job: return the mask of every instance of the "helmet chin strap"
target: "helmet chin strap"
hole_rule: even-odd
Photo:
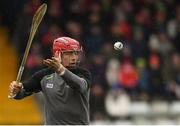
[[[80,63],[80,59],[79,59],[76,61],[77,65],[78,67]]]

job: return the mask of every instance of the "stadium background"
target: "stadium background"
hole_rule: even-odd
[[[31,24],[33,14],[43,1],[48,3],[48,11],[39,28],[33,43],[30,54],[27,61],[26,68],[24,72],[23,80],[36,71],[44,67],[41,63],[43,59],[51,56],[51,46],[54,39],[60,36],[69,36],[80,41],[84,48],[84,52],[86,56],[82,58],[82,65],[91,71],[93,78],[91,87],[90,106],[90,110],[91,124],[180,124],[180,60],[179,53],[180,49],[179,45],[180,39],[180,6],[178,0],[48,0],[44,1],[38,0],[10,0],[12,1],[1,0],[0,3],[0,91],[0,124],[42,124],[43,99],[40,93],[20,101],[11,100],[7,99],[9,83],[16,78],[17,71],[26,46]],[[113,44],[117,41],[122,41],[124,45],[124,49],[120,52],[114,51]]]

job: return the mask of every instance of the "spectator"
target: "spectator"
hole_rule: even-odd
[[[115,87],[119,85],[118,80],[118,75],[120,67],[120,64],[118,60],[116,59],[113,59],[109,60],[107,65],[106,72],[106,76],[107,82],[110,88],[111,86],[111,88],[114,87]]]
[[[149,80],[149,72],[147,68],[147,64],[145,59],[143,58],[137,58],[136,63],[137,70],[138,72],[139,80],[138,85],[138,89],[139,89],[141,94],[146,95],[150,94],[149,93],[149,89],[150,85]]]
[[[170,37],[170,38],[172,41],[172,43],[176,49],[177,51],[178,49],[178,52],[180,47],[178,43],[180,40],[180,29],[179,31],[180,27],[180,22],[179,24],[180,20],[180,5],[177,5],[176,8],[176,13],[175,17],[168,22],[167,28],[167,32]]]
[[[139,80],[139,77],[136,69],[133,65],[132,63],[128,62],[124,62],[121,67],[119,71],[119,76],[118,74],[119,78],[119,82],[121,86],[129,91],[129,93],[134,93],[134,89],[135,89]]]
[[[21,61],[23,54],[24,53],[28,38],[30,30],[30,28],[32,17],[32,12],[31,3],[26,3],[24,6],[22,14],[20,15],[17,22],[16,21],[16,26],[14,27],[16,27],[14,31],[13,40],[12,40],[16,49],[17,52],[20,58],[18,59]],[[27,30],[24,30],[25,29]]]
[[[105,99],[105,105],[107,113],[109,114],[112,119],[125,119],[127,118],[129,114],[130,102],[129,96],[122,90],[118,88],[114,88],[110,90],[109,91]]]
[[[142,30],[143,29],[135,29],[134,32],[133,38],[134,38],[131,45],[132,51],[133,59],[136,59],[142,57],[147,57],[148,53],[148,46],[146,41],[145,40],[145,36]]]
[[[104,118],[105,118],[105,113],[106,115],[104,104],[105,92],[101,84],[102,83],[95,82],[92,87],[91,89],[90,104],[90,113],[91,111],[90,115],[92,120],[98,120]]]
[[[66,26],[66,30],[69,35],[70,36],[71,36],[76,39],[79,40],[83,39],[82,38],[82,31],[81,24],[77,22],[73,21],[68,21],[70,22],[67,22]]]
[[[180,99],[180,93],[179,95],[180,87],[180,58],[178,53],[174,52],[173,54],[172,52],[171,58],[171,62],[170,67],[171,67],[168,72],[169,72],[169,75],[166,81],[167,82],[168,82],[167,88],[170,93],[171,100],[172,99],[176,99],[174,98],[179,99]]]
[[[161,64],[160,61],[160,56],[159,58],[158,54],[152,53],[151,55],[150,53],[149,62],[149,75],[150,81],[149,79],[150,87],[150,96],[151,94],[152,98],[156,97],[160,97],[164,95],[165,95],[163,82],[162,80],[162,76],[160,64]]]
[[[103,32],[100,26],[96,25],[94,26],[92,26],[89,30],[89,31],[84,37],[84,42],[85,48],[88,54],[93,54],[91,55],[98,53],[100,49],[101,48],[104,41]]]
[[[38,43],[34,43],[32,46],[32,48],[30,53],[28,57],[26,66],[27,68],[27,73],[29,73],[25,76],[30,76],[35,72],[38,70],[40,70],[42,67],[42,61],[43,57],[41,52],[40,49],[41,51],[40,46]]]

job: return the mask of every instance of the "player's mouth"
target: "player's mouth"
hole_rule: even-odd
[[[74,63],[70,63],[70,66],[75,66],[76,65],[75,61]]]

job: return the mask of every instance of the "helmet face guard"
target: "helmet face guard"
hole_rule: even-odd
[[[76,65],[74,66],[78,66],[80,62],[81,57],[83,50],[82,52],[82,48],[79,43],[79,42],[74,39],[67,37],[61,37],[56,39],[55,39],[53,43],[53,56],[57,51],[59,52],[63,55],[62,56],[66,54],[74,55],[77,56],[77,61],[75,63]],[[70,62],[70,57],[69,59],[69,64]],[[71,67],[71,66],[72,65],[68,66]]]

